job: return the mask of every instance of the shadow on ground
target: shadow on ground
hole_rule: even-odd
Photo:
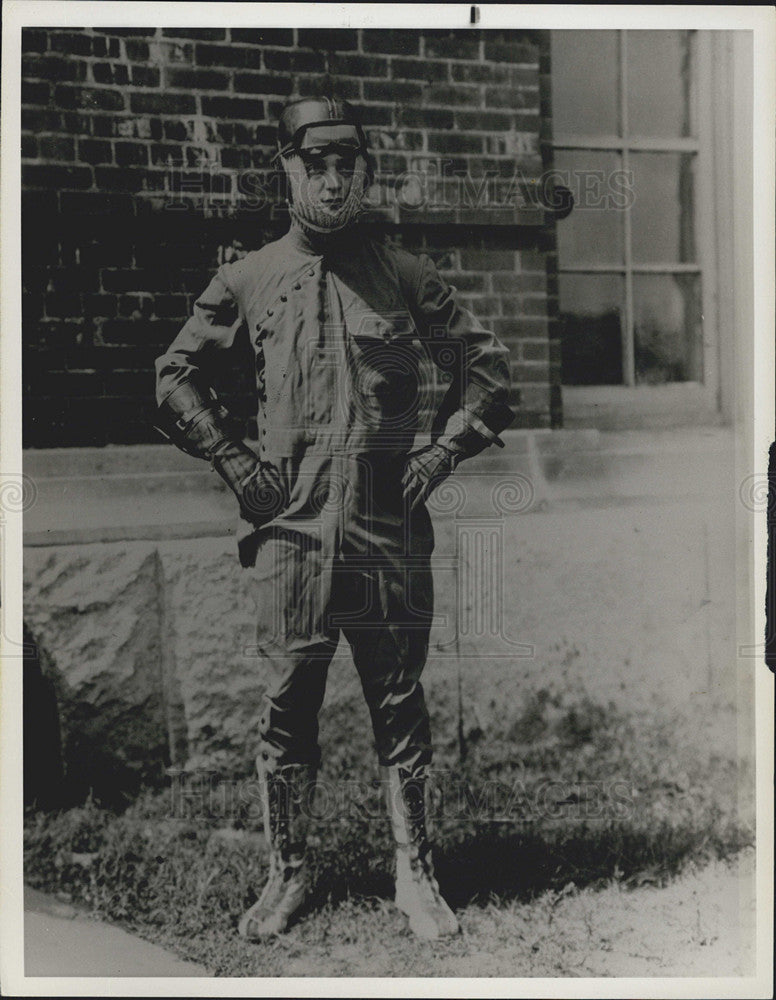
[[[665,884],[688,860],[727,858],[751,842],[745,831],[732,827],[713,834],[689,825],[685,828],[662,825],[638,831],[611,823],[597,826],[588,825],[571,832],[566,824],[554,837],[549,831],[481,830],[456,840],[439,842],[434,852],[436,874],[445,898],[455,908],[495,901],[528,901],[549,890],[560,890],[572,883],[578,888],[603,883],[615,878],[630,886]],[[363,842],[342,844],[334,857],[327,851],[313,859],[314,885],[304,913],[350,898],[393,899],[391,849],[382,849],[371,858],[365,853]]]

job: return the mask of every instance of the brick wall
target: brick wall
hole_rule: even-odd
[[[155,441],[152,361],[176,334],[227,248],[235,242],[250,250],[281,234],[288,227],[272,163],[277,115],[288,95],[331,91],[361,107],[378,168],[378,181],[370,195],[376,221],[411,249],[429,251],[468,304],[511,347],[520,426],[548,426],[559,421],[559,354],[554,339],[553,228],[534,200],[532,182],[548,163],[547,52],[542,32],[255,29],[24,29],[22,118],[24,437],[27,447]],[[222,390],[240,415],[250,417],[250,389],[238,351]]]

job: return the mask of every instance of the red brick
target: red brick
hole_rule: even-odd
[[[539,56],[539,50],[537,45],[514,42],[490,42],[486,35],[485,44],[485,59],[516,64],[538,64]]]
[[[117,142],[115,146],[115,151],[116,163],[121,166],[147,166],[149,157],[148,145],[143,143],[129,142]]]
[[[428,59],[408,59],[394,58],[391,63],[391,75],[393,79],[423,80],[430,82],[448,80],[448,64],[443,62],[435,61]]]
[[[136,39],[127,39],[125,42],[125,51],[127,59],[132,62],[148,62],[150,57],[150,48],[147,41]]]
[[[105,291],[122,293],[141,290],[146,292],[159,291],[169,291],[169,276],[160,270],[127,268],[123,269],[104,268],[101,273],[102,286]]]
[[[130,94],[130,108],[134,113],[167,114],[193,114],[196,110],[196,102],[194,96],[190,94],[180,94],[145,92]]]
[[[151,340],[157,343],[170,342],[178,333],[180,326],[179,322],[167,320],[129,319],[111,319],[104,322],[102,329],[102,336],[107,343],[132,345]]]
[[[480,103],[479,88],[462,85],[444,84],[434,84],[424,89],[423,96],[423,102],[427,105],[440,105],[446,107],[477,107]]]
[[[190,136],[185,123],[177,120],[170,120],[168,121],[163,121],[163,132],[165,140],[176,141],[184,141]]]
[[[510,82],[512,67],[505,64],[501,65],[497,64],[474,62],[451,62],[451,75],[454,82],[477,84],[482,83],[496,84]]]
[[[59,56],[47,56],[25,55],[22,58],[22,76],[27,79],[40,79],[58,82],[67,81],[85,81],[87,73],[87,63],[81,60],[66,59]]]
[[[205,41],[220,41],[226,39],[226,30],[222,28],[166,28],[162,29],[162,35],[166,38],[181,38]]]
[[[105,115],[95,115],[92,119],[92,132],[97,137],[110,138],[118,133],[117,125],[118,123],[116,117]]]
[[[87,192],[62,192],[60,199],[61,211],[63,215],[102,215],[129,216],[133,215],[133,202],[129,195],[109,193],[98,191],[91,191]]]
[[[520,256],[521,270],[524,272],[537,272],[545,274],[548,266],[548,255],[542,252],[531,250],[520,250]]]
[[[513,294],[517,292],[525,293],[528,292],[541,292],[545,287],[546,278],[544,274],[530,274],[521,273],[512,275],[494,275],[493,280],[494,290]]]
[[[185,318],[188,313],[187,297],[182,294],[172,294],[168,295],[155,295],[152,300],[152,311],[157,317],[164,318]]]
[[[328,51],[351,51],[358,49],[358,38],[357,31],[353,29],[330,29],[326,28],[308,29],[299,28],[297,34],[297,42],[299,46]]]
[[[97,36],[92,39],[92,47],[93,55],[99,58],[119,58],[121,54],[121,47],[119,39],[115,37],[105,38],[107,37]]]
[[[383,149],[401,151],[415,151],[422,150],[424,143],[424,133],[420,131],[415,131],[402,128],[389,130],[381,129],[367,130],[367,141],[374,150]]]
[[[119,372],[108,371],[103,375],[106,396],[124,396],[137,399],[142,399],[152,392],[155,384],[155,373],[150,370],[146,371]]]
[[[271,75],[259,73],[246,73],[235,73],[234,80],[234,93],[269,94],[290,95],[292,88],[292,82],[290,78],[277,75]]]
[[[48,45],[48,33],[44,30],[39,30],[28,28],[22,28],[21,35],[21,48],[22,52],[35,52],[42,53],[47,51]]]
[[[51,88],[49,84],[45,82],[30,82],[22,79],[21,90],[21,99],[23,104],[32,104],[45,105],[49,103]]]
[[[389,105],[377,106],[373,104],[367,105],[361,105],[355,104],[356,111],[364,125],[365,128],[381,125],[393,125],[393,108]]]
[[[384,77],[388,77],[388,61],[385,57],[354,54],[347,53],[345,54],[333,54],[330,59],[329,66],[330,71],[333,76]]]
[[[211,117],[253,120],[264,118],[264,105],[262,101],[243,98],[215,97],[202,97],[202,113]]]
[[[454,116],[452,111],[448,109],[438,109],[411,107],[400,107],[398,116],[401,124],[413,127],[445,129],[453,129],[454,121]]]
[[[84,311],[86,315],[98,317],[115,317],[117,310],[117,300],[115,296],[103,294],[88,294],[84,296]]]
[[[125,109],[125,97],[120,91],[103,88],[86,88],[59,86],[56,90],[55,98],[57,105],[65,109],[75,109],[80,108],[87,109],[113,111]]]
[[[294,42],[293,29],[280,28],[276,29],[242,29],[233,27],[230,31],[230,37],[232,42],[246,43],[257,46],[292,46]]]
[[[28,164],[22,167],[22,186],[39,187],[54,189],[85,189],[92,186],[92,176],[90,168],[79,166],[69,166]]]
[[[485,88],[485,102],[488,107],[501,107],[519,110],[537,105],[538,93],[522,88],[495,86]]]
[[[359,79],[339,77],[330,82],[328,77],[314,76],[295,76],[295,91],[308,96],[324,95],[353,102],[361,100],[361,83]],[[269,114],[270,120],[276,120],[280,111],[280,106],[275,114],[270,107]]]
[[[447,277],[451,284],[458,290],[462,292],[483,292],[487,290],[488,285],[486,276],[478,273],[466,273],[459,271],[453,275]]]
[[[550,354],[550,344],[549,340],[540,340],[536,341],[524,340],[521,348],[523,358],[527,361],[540,361],[545,362],[549,360]]]
[[[512,361],[511,365],[513,381],[519,383],[549,382],[549,371],[547,363],[538,361],[526,363],[521,361]]]
[[[110,63],[94,63],[92,66],[92,74],[94,82],[102,84],[113,84],[124,85],[129,82],[129,71],[127,66],[121,63],[114,64]]]
[[[133,86],[150,87],[156,87],[160,86],[161,80],[160,70],[155,67],[140,65],[133,65],[131,72],[131,81]]]
[[[426,58],[448,58],[466,60],[479,59],[480,42],[478,34],[467,30],[442,31],[424,30],[423,32]]]
[[[138,37],[151,37],[155,36],[157,32],[157,28],[149,28],[131,27],[123,28],[112,27],[108,28],[95,28],[94,31],[99,33],[118,36],[123,38]]]
[[[48,159],[70,161],[74,160],[75,156],[75,144],[73,140],[64,136],[52,136],[41,136],[39,141],[40,155],[42,159]]]
[[[145,171],[128,167],[96,166],[95,171],[96,184],[99,189],[104,189],[108,191],[118,191],[137,192],[144,189]]]
[[[464,270],[503,271],[514,271],[516,267],[515,251],[488,249],[476,249],[462,248],[460,252],[461,260],[461,265]]]
[[[378,174],[383,175],[401,174],[407,171],[408,167],[408,161],[406,156],[400,155],[393,153],[380,153],[377,158],[378,164]]]
[[[547,323],[546,319],[540,318],[521,318],[503,319],[498,321],[496,332],[500,335],[520,337],[520,339],[533,338],[542,338],[546,340],[548,336]]]
[[[364,52],[370,52],[411,56],[420,54],[419,42],[420,34],[417,30],[391,29],[362,30],[362,48]]]
[[[428,138],[428,148],[430,153],[483,153],[482,137],[469,135],[458,132],[430,132]]]
[[[198,44],[195,48],[195,61],[198,66],[207,67],[215,66],[244,68],[250,65],[255,57],[255,51],[249,48],[236,46],[225,46]]]
[[[146,316],[150,316],[152,309],[152,298],[150,294],[135,294],[131,295],[122,295],[118,297],[118,314],[122,317],[131,317],[135,314]]]
[[[83,55],[87,56],[92,54],[92,37],[83,33],[72,32],[66,33],[51,32],[50,37],[50,46],[53,51],[74,55]]]
[[[64,112],[61,116],[61,129],[73,135],[83,135],[87,136],[91,134],[92,116],[75,112]]]
[[[61,117],[57,112],[48,110],[26,108],[22,108],[21,113],[21,125],[22,129],[27,129],[34,132],[58,129],[61,125]]]
[[[50,293],[45,296],[45,312],[47,316],[59,318],[69,318],[81,314],[81,300],[78,294],[70,292],[58,292]]]
[[[264,65],[269,70],[284,72],[323,72],[325,68],[325,61],[323,55],[319,52],[291,51],[266,49],[264,53]]]
[[[505,112],[487,111],[471,111],[455,110],[455,124],[457,128],[471,130],[500,131],[506,131],[512,127],[513,116]]]
[[[165,72],[165,82],[167,87],[185,89],[227,90],[229,86],[229,75],[224,72],[206,69],[196,69],[185,67],[166,67]]]
[[[150,148],[151,165],[167,166],[182,163],[183,155],[182,147],[178,145],[159,143],[151,143]]]

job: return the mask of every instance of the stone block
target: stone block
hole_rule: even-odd
[[[160,780],[169,757],[166,714],[162,673],[158,559],[154,545],[147,543],[125,543],[114,545],[93,545],[27,549],[25,553],[25,619],[36,639],[49,654],[61,719],[64,757],[69,783],[85,792],[91,788],[100,799],[121,802],[123,793],[135,790],[144,781]]]

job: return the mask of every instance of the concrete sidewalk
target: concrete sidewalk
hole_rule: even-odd
[[[211,975],[204,967],[181,959],[156,945],[132,935],[120,928],[91,918],[85,912],[25,885],[24,956],[25,976],[88,977],[207,977]]]

